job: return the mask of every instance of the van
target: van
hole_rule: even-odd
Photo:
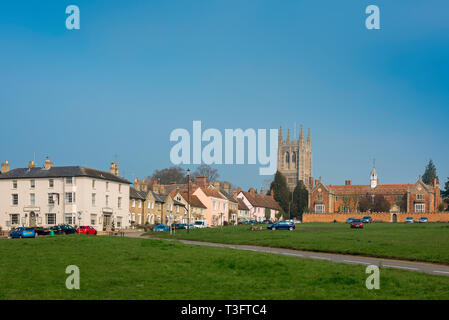
[[[194,228],[206,228],[208,227],[208,223],[207,220],[198,220],[200,221],[196,221],[194,224]]]

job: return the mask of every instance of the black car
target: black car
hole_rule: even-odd
[[[172,228],[177,229],[186,229],[186,225],[185,224],[175,223],[177,224],[172,224]]]
[[[42,235],[49,235],[50,233],[50,228],[49,228],[38,227],[34,228],[34,230],[36,234],[37,235],[41,236]]]
[[[52,227],[51,230],[53,230],[55,234],[71,234],[76,233],[76,229],[73,227],[69,225],[58,225]]]

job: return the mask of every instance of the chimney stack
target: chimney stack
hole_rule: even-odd
[[[220,181],[216,180],[215,179],[214,184],[215,189],[219,190],[220,188]]]
[[[207,185],[207,180],[205,176],[198,176],[196,179],[197,184],[201,187],[206,187]]]
[[[44,165],[45,169],[49,169],[53,167],[53,162],[50,161],[48,156],[47,155]]]
[[[224,182],[223,184],[223,188],[226,193],[230,194],[230,183],[228,182]]]
[[[262,187],[260,190],[260,195],[264,196],[262,195],[264,195],[264,190]]]
[[[29,161],[28,166],[28,168],[35,168],[35,162],[33,161]]]
[[[10,171],[10,165],[7,159],[6,162],[1,164],[1,173],[4,174]]]
[[[159,185],[157,181],[156,181],[154,182],[153,183],[153,192],[158,193],[159,193]]]
[[[255,191],[253,187],[252,187],[249,189],[249,193],[252,195],[256,194],[255,193]]]
[[[116,176],[119,176],[119,169],[116,163],[115,162],[111,162],[110,169],[110,173]]]

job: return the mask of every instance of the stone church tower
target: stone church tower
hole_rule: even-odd
[[[312,158],[311,141],[310,128],[308,131],[307,140],[304,140],[303,133],[302,124],[300,128],[299,138],[297,141],[295,136],[291,140],[289,128],[286,139],[284,142],[282,131],[282,127],[280,126],[278,146],[278,157],[277,170],[281,172],[286,177],[288,186],[291,191],[296,187],[298,181],[301,179],[310,190],[313,186],[312,165]]]

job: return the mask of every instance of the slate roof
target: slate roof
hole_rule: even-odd
[[[47,169],[43,167],[25,168],[21,168],[13,169],[6,173],[0,175],[0,179],[18,179],[41,178],[49,178],[72,177],[91,177],[93,178],[131,184],[127,179],[113,175],[112,173],[95,169],[85,167],[81,166],[60,166],[58,167],[54,166]]]
[[[220,193],[224,195],[227,199],[229,201],[236,203],[238,202],[233,196],[222,189],[220,189]]]
[[[246,197],[253,207],[257,207],[268,208],[277,210],[281,210],[280,206],[279,205],[272,197],[268,195],[264,195],[256,194],[257,193],[251,194],[250,192],[242,191],[241,191],[245,197]]]
[[[129,197],[132,199],[138,199],[146,201],[147,192],[143,191],[139,191],[134,188],[135,187],[130,187],[130,193]]]

